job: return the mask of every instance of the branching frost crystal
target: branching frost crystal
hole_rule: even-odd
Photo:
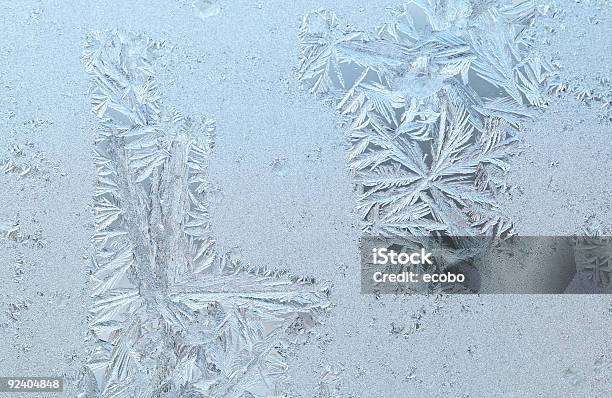
[[[392,12],[391,17],[373,33],[342,26],[331,11],[319,10],[304,17],[300,29],[301,51],[299,65],[300,78],[312,93],[329,96],[336,100],[338,110],[351,121],[349,162],[361,191],[358,207],[366,223],[366,232],[376,236],[397,236],[439,234],[448,236],[481,235],[507,236],[513,233],[512,223],[503,214],[498,203],[499,193],[507,188],[504,181],[520,121],[530,116],[531,109],[544,106],[556,73],[550,62],[533,50],[532,24],[536,11],[532,2],[475,12],[466,0],[414,0]]]
[[[94,111],[102,124],[95,147],[97,175],[94,210],[96,227],[90,335],[93,347],[80,384],[80,397],[267,397],[278,393],[278,379],[287,368],[281,350],[292,334],[312,327],[327,308],[327,291],[308,279],[234,262],[220,250],[212,237],[206,197],[208,159],[213,146],[214,123],[210,119],[186,117],[162,103],[155,81],[154,61],[165,54],[166,47],[145,37],[117,32],[106,32],[89,37],[85,59],[86,69],[93,81],[91,93]]]

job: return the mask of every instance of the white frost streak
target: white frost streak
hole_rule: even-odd
[[[286,371],[282,350],[292,334],[310,329],[327,309],[327,291],[306,279],[237,263],[219,251],[211,234],[206,198],[207,165],[213,144],[214,123],[209,119],[184,117],[163,104],[156,86],[152,62],[164,55],[165,46],[142,36],[106,31],[89,37],[85,59],[86,68],[93,82],[91,92],[93,108],[101,123],[95,149],[97,174],[95,197],[95,220],[96,224],[92,306],[90,313],[90,335],[92,350],[80,384],[80,397],[265,397],[278,394],[278,381]]]

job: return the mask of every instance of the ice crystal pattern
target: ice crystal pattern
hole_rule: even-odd
[[[599,231],[587,230],[584,236],[576,237],[574,251],[576,267],[578,272],[586,275],[595,285],[610,290],[612,287],[612,232],[609,228]]]
[[[260,397],[275,396],[286,367],[282,350],[294,334],[307,330],[320,319],[327,306],[327,291],[310,279],[296,277],[284,272],[249,266],[232,260],[216,245],[212,236],[206,199],[207,162],[213,146],[214,123],[210,119],[185,117],[162,102],[155,80],[155,62],[164,56],[168,46],[139,35],[116,32],[91,34],[86,46],[85,65],[92,82],[91,93],[93,109],[100,123],[95,149],[97,180],[94,201],[95,222],[92,307],[90,313],[90,336],[92,348],[79,387],[80,397]]]
[[[360,188],[358,208],[365,222],[365,232],[378,236],[437,235],[485,235],[505,236],[513,233],[512,224],[500,209],[499,196],[507,187],[504,181],[522,120],[529,117],[535,108],[545,106],[548,93],[553,87],[556,72],[550,61],[533,50],[532,24],[535,17],[535,6],[532,2],[474,12],[467,1],[415,0],[393,10],[388,20],[372,33],[342,25],[332,12],[322,9],[304,16],[299,33],[301,44],[298,77],[312,93],[333,99],[350,124],[350,140],[349,165]]]

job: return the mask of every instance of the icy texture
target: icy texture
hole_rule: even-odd
[[[361,189],[358,208],[366,223],[365,232],[378,236],[404,236],[412,234],[481,235],[505,236],[513,233],[512,223],[503,214],[498,203],[499,194],[507,188],[504,180],[521,120],[530,116],[530,109],[544,106],[556,72],[550,62],[532,50],[533,37],[530,28],[536,11],[532,2],[474,12],[467,1],[415,0],[394,10],[390,18],[373,33],[342,26],[331,11],[319,10],[304,17],[300,29],[301,51],[299,65],[300,78],[313,94],[330,96],[336,101],[338,110],[351,122],[349,164]]]
[[[576,246],[576,265],[578,272],[584,273],[598,286],[607,288],[611,288],[612,276],[612,238],[608,237],[606,238],[585,238]]]
[[[9,147],[9,155],[4,158],[0,158],[0,172],[6,174],[12,174],[22,178],[28,178],[32,177],[40,179],[46,182],[51,181],[52,176],[56,177],[58,174],[64,177],[65,173],[59,171],[59,165],[49,160],[44,152],[36,148],[34,144],[28,141],[25,145],[18,144],[14,144]]]
[[[91,92],[94,111],[101,123],[95,149],[97,174],[94,209],[96,230],[90,334],[93,348],[80,384],[80,397],[266,397],[277,394],[277,384],[286,367],[281,350],[293,334],[304,332],[315,324],[327,307],[327,291],[307,279],[245,265],[232,260],[217,247],[211,233],[206,194],[208,158],[212,150],[214,125],[210,119],[185,117],[163,104],[155,82],[153,61],[164,56],[166,46],[141,36],[116,32],[107,32],[89,37],[85,59],[86,69],[93,82]]]
[[[600,226],[598,222],[592,222],[591,226],[583,231],[583,236],[576,237],[574,251],[577,271],[591,281],[596,285],[609,291],[612,289],[612,228],[609,226]]]
[[[577,100],[589,106],[593,106],[599,109],[598,116],[601,121],[608,123],[612,122],[612,96],[611,81],[609,77],[600,77],[596,78],[597,84],[591,88],[588,88],[581,84],[574,83],[572,84],[569,83],[560,88],[575,94]]]

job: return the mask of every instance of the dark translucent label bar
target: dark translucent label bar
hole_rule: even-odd
[[[395,238],[382,238],[365,235],[361,239],[361,291],[367,294],[458,294],[607,294],[612,292],[612,236],[587,237],[583,236],[516,236],[504,239],[478,236],[446,236],[442,237],[418,236]]]

